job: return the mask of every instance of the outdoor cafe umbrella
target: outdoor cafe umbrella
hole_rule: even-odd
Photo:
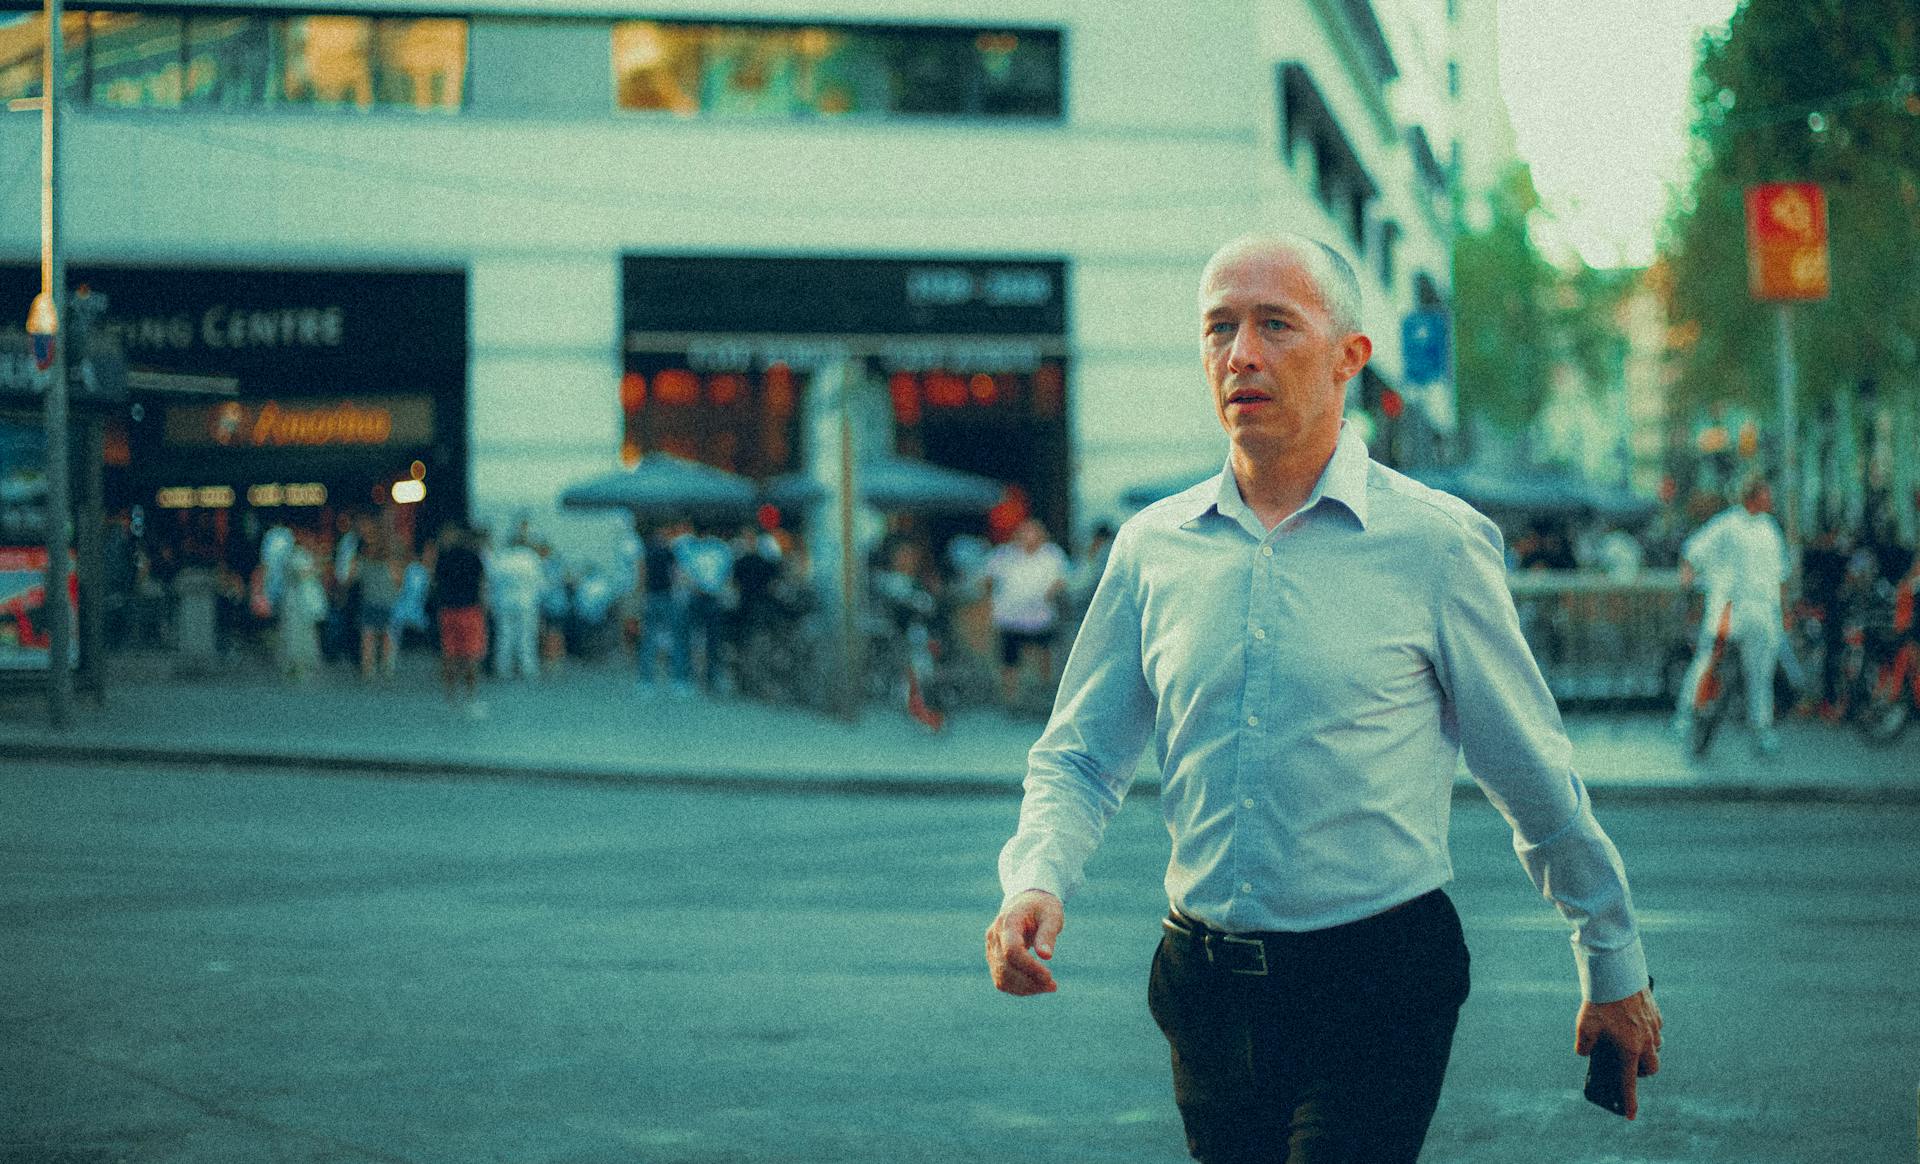
[[[962,513],[985,512],[1001,501],[1004,486],[991,478],[935,465],[921,460],[896,456],[885,456],[859,463],[855,478],[862,502],[884,512]],[[796,508],[827,496],[827,487],[805,474],[788,474],[770,481],[766,491],[767,500],[782,508]]]
[[[616,471],[569,486],[559,495],[563,509],[623,509],[644,517],[747,515],[754,511],[758,502],[754,485],[748,478],[666,453],[654,452],[645,454],[633,469]]]

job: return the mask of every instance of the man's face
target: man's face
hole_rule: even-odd
[[[1747,497],[1745,506],[1749,513],[1756,515],[1768,512],[1772,507],[1772,497],[1770,487],[1762,483]]]
[[[1320,291],[1302,262],[1282,247],[1247,252],[1222,261],[1207,274],[1200,291],[1203,360],[1220,422],[1236,448],[1252,456],[1281,456],[1299,447],[1330,447],[1337,438],[1347,381],[1364,366],[1372,348],[1364,334],[1337,332]]]

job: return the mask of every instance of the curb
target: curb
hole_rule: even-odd
[[[984,770],[912,777],[881,775],[855,776],[716,769],[702,771],[571,766],[453,759],[429,760],[393,756],[313,755],[227,749],[187,749],[117,745],[7,741],[8,757],[28,761],[210,768],[252,768],[279,771],[431,779],[551,781],[604,786],[635,786],[776,793],[939,798],[966,797],[1017,797],[1021,792],[1020,773]],[[1920,784],[1859,787],[1819,784],[1724,784],[1652,782],[1588,783],[1590,793],[1596,804],[1746,804],[1920,807]],[[1458,780],[1452,793],[1455,801],[1481,799],[1480,789],[1469,780]],[[1161,788],[1156,778],[1143,776],[1134,782],[1130,794],[1157,796]]]

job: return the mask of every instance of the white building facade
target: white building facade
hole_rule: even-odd
[[[412,0],[402,12],[363,0],[333,0],[324,13],[249,5],[133,3],[70,16],[63,217],[74,277],[109,295],[108,321],[135,366],[238,380],[234,402],[140,399],[109,444],[110,506],[207,503],[274,500],[273,487],[327,482],[333,508],[389,502],[392,482],[422,478],[433,513],[502,525],[528,513],[566,548],[602,546],[613,519],[557,513],[560,488],[661,448],[764,477],[806,459],[797,413],[820,361],[848,359],[886,386],[903,450],[1017,484],[1055,525],[1118,517],[1128,489],[1216,466],[1225,451],[1199,369],[1194,280],[1214,246],[1250,228],[1295,229],[1340,247],[1360,271],[1376,357],[1356,400],[1402,384],[1401,320],[1447,298],[1461,11],[1492,0],[1222,0],[1199,7],[1064,0],[705,0],[695,5]],[[0,116],[0,310],[24,310],[37,284],[39,119]],[[38,17],[0,0],[0,97],[36,93]]]

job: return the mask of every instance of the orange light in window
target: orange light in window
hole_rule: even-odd
[[[998,387],[993,377],[985,373],[976,373],[969,382],[969,391],[974,402],[981,405],[992,405],[998,400]]]
[[[688,405],[696,403],[699,399],[701,385],[698,377],[686,369],[670,369],[658,373],[655,378],[654,391],[661,403],[675,405]]]
[[[775,363],[766,370],[764,379],[766,409],[769,415],[782,418],[792,415],[795,405],[795,392],[792,371],[785,363]]]
[[[630,437],[623,441],[620,453],[620,461],[623,466],[630,469],[638,464],[641,454],[638,442]]]
[[[909,426],[918,424],[921,416],[918,380],[911,372],[897,372],[889,379],[889,390],[896,419],[900,425]]]
[[[633,412],[644,406],[646,398],[646,381],[644,376],[637,372],[627,372],[621,379],[619,393],[622,412]]]
[[[713,405],[726,407],[736,404],[745,393],[745,382],[742,376],[732,373],[723,373],[711,376],[708,381],[708,398]]]
[[[1050,418],[1059,416],[1062,410],[1064,390],[1062,369],[1057,363],[1044,363],[1033,373],[1033,410],[1037,416]]]
[[[928,404],[935,407],[948,408],[964,407],[968,399],[967,385],[960,377],[944,371],[935,371],[927,374],[925,382],[925,396]]]

